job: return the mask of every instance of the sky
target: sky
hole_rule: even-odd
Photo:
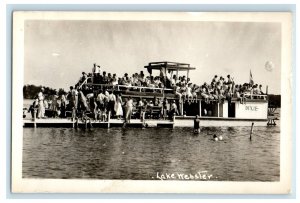
[[[62,88],[68,90],[70,86],[76,84],[82,72],[92,72],[93,63],[97,63],[105,72],[116,73],[119,77],[127,73],[131,75],[142,70],[148,72],[144,68],[149,62],[162,61],[182,62],[190,64],[197,69],[190,72],[191,81],[199,85],[205,82],[210,82],[215,75],[226,77],[229,73],[233,77],[236,83],[242,83],[249,82],[250,69],[255,83],[262,84],[264,89],[268,84],[269,94],[280,94],[281,44],[281,27],[279,23],[244,22],[182,22],[160,21],[83,21],[25,20],[24,59],[24,83],[47,86],[57,89]]]

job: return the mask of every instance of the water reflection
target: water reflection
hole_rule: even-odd
[[[23,157],[23,177],[28,178],[85,178],[108,179],[137,179],[147,180],[155,178],[157,173],[175,173],[194,174],[200,171],[207,171],[214,176],[212,180],[245,181],[279,181],[279,157],[280,151],[279,138],[280,132],[278,127],[256,127],[251,142],[249,138],[249,127],[215,127],[213,128],[203,128],[199,135],[195,135],[191,128],[159,129],[132,129],[128,128],[92,129],[39,128],[35,129],[24,128]],[[213,134],[222,135],[224,140],[216,142],[211,138]]]

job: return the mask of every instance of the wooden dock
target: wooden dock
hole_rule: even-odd
[[[91,124],[93,128],[101,128],[122,127],[140,128],[145,127],[154,127],[173,128],[174,126],[174,122],[169,120],[150,120],[150,119],[145,122],[139,119],[132,119],[129,124],[124,121],[125,120],[111,119],[109,121],[103,122],[95,121],[91,121]],[[24,119],[23,122],[23,127],[53,127],[74,128],[79,127],[80,128],[91,127],[88,121],[86,125],[86,123],[79,120],[78,123],[78,127],[76,122],[77,121],[72,121],[72,119],[62,118],[47,118],[45,119],[37,119],[34,121],[31,119]]]
[[[91,120],[92,128],[100,128],[123,127],[136,128],[151,127],[164,128],[185,127],[189,127],[193,128],[194,122],[193,123],[194,117],[187,117],[177,116],[170,120],[148,119],[145,120],[141,119],[131,119],[130,123],[126,123],[122,118],[121,120],[115,119],[109,119],[108,121],[104,122],[95,121]],[[226,118],[204,117],[200,117],[200,127],[218,127],[225,126],[229,127],[240,126],[251,126],[251,123],[254,122],[256,126],[267,126],[268,119],[246,119]],[[51,127],[74,128],[87,128],[91,127],[89,122],[85,123],[79,119],[78,124],[70,118],[47,118],[45,119],[35,119],[35,121],[32,119],[23,119],[23,127]]]

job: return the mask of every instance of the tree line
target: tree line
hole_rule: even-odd
[[[48,87],[43,86],[39,86],[34,85],[30,84],[23,86],[23,98],[26,99],[35,99],[40,91],[42,87],[44,88],[44,94],[47,100],[48,98],[48,97],[56,93],[57,91],[58,95],[63,95],[61,94],[66,93],[63,88],[59,88],[58,91],[55,89]]]

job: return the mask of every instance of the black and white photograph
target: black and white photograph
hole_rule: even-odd
[[[292,93],[290,84],[291,70],[291,13],[215,13],[191,12],[28,12],[13,12],[13,99],[12,175],[13,191],[20,192],[121,192],[230,193],[245,194],[249,193],[284,194],[290,192],[291,171]]]

